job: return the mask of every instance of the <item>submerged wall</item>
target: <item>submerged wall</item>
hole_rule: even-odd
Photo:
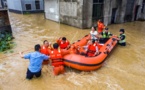
[[[141,20],[145,20],[145,0],[138,0],[137,4],[140,5],[138,15],[138,19]]]
[[[8,14],[7,10],[3,9],[0,9],[0,33],[6,33],[4,32],[11,33],[12,35],[12,31],[11,26],[9,20]]]
[[[36,9],[35,0],[21,0],[22,4],[22,7],[23,11],[37,12],[42,11],[43,13],[44,9],[44,6],[43,3],[44,5],[43,0],[39,0],[40,4],[40,9]],[[31,4],[31,10],[26,10],[26,8],[25,4]]]
[[[80,28],[87,28],[91,26],[92,18],[91,20],[92,16],[92,12],[89,11],[92,11],[92,8],[90,9],[91,4],[89,4],[91,0],[60,0],[60,22],[66,24]]]
[[[45,17],[48,19],[62,23],[76,27],[81,28],[90,28],[91,26],[96,24],[96,20],[93,20],[93,6],[94,4],[96,5],[96,2],[94,3],[93,0],[44,0],[45,2]],[[106,25],[114,23],[122,23],[130,21],[132,21],[140,19],[145,19],[145,3],[144,6],[144,10],[143,8],[142,10],[143,6],[142,4],[143,0],[104,0],[103,5],[103,16],[100,16],[102,17],[96,15],[97,18],[102,18],[104,22],[105,26]],[[103,3],[98,1],[97,4]],[[98,13],[100,13],[100,9],[99,8]],[[99,7],[99,5],[97,6],[94,7]]]
[[[113,23],[123,23],[124,22],[124,18],[126,9],[126,0],[104,0],[104,12],[103,10],[104,17],[103,17],[105,25],[107,25]]]
[[[8,7],[9,11],[13,11],[11,12],[15,11],[17,13],[22,13],[22,9],[21,0],[7,0]]]
[[[59,0],[45,0],[44,6],[45,10],[44,8],[45,15],[45,18],[51,20],[59,22]]]
[[[103,17],[104,15],[103,20],[105,25],[107,25],[111,23],[111,18],[112,10],[111,12],[112,8],[112,0],[104,0],[104,4]]]
[[[126,10],[126,6],[127,0],[120,0],[116,3],[117,5],[117,10],[115,23],[124,23],[124,19]]]
[[[93,0],[45,0],[45,15],[46,19],[48,19],[62,23],[76,27],[81,28],[87,28],[91,27],[92,23],[92,3],[89,2]]]
[[[84,23],[82,21],[83,17],[82,19],[83,4],[83,0],[60,0],[60,22],[66,24],[77,27],[82,28],[82,24]]]

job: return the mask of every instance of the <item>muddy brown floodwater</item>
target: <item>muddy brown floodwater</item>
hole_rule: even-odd
[[[69,68],[66,69],[66,73],[64,75],[54,76],[52,74],[52,66],[44,66],[42,70],[42,77],[37,79],[35,78],[29,81],[25,79],[26,72],[29,61],[23,59],[19,57],[18,52],[23,50],[25,54],[26,53],[33,51],[33,46],[38,43],[42,44],[42,41],[46,39],[53,43],[58,37],[66,36],[71,43],[81,38],[85,35],[89,33],[89,29],[84,30],[69,26],[61,24],[51,21],[44,19],[44,14],[37,14],[25,15],[10,13],[10,19],[12,26],[13,30],[13,34],[15,38],[13,41],[17,44],[12,50],[15,52],[6,54],[0,53],[0,90],[144,90],[145,88],[145,56],[144,58],[145,52],[145,22],[139,22],[139,21],[120,24],[109,25],[108,27],[113,34],[119,34],[118,30],[123,27],[126,31],[127,41],[127,46],[125,47],[117,46],[110,55],[106,58],[106,62],[104,63],[103,67],[98,70],[90,72],[82,72]]]

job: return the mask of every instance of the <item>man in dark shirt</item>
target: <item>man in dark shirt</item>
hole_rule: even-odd
[[[120,34],[118,38],[118,44],[122,46],[126,46],[126,37],[125,33],[124,35],[125,31],[124,29],[120,29],[119,33],[120,31]]]
[[[99,42],[102,43],[106,43],[112,35],[108,30],[109,30],[109,28],[105,28],[105,29],[106,30],[101,33],[102,37],[101,37]]]

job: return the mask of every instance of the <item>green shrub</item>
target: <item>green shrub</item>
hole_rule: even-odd
[[[0,52],[2,52],[12,48],[14,45],[14,43],[12,41],[12,35],[9,33],[0,33]]]

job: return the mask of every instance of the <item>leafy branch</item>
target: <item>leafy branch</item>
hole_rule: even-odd
[[[7,32],[3,33],[0,32],[0,52],[2,52],[12,48],[14,46],[14,42],[12,42],[13,37],[12,37],[11,33],[5,33]]]

